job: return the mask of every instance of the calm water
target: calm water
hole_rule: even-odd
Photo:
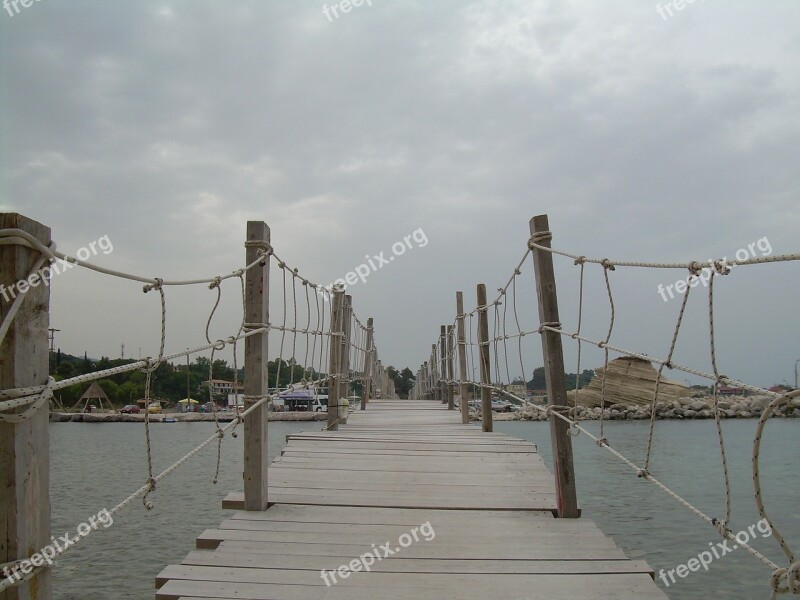
[[[148,513],[137,501],[116,517],[113,526],[93,532],[61,560],[54,572],[55,598],[83,600],[154,597],[154,577],[167,564],[180,562],[193,547],[195,538],[203,529],[216,527],[230,513],[219,509],[222,498],[231,490],[241,490],[241,438],[224,440],[219,484],[212,485],[216,448],[211,446],[161,484],[150,498],[156,507]],[[637,479],[625,466],[581,436],[574,441],[579,499],[584,512],[632,558],[645,559],[654,569],[672,569],[696,556],[717,539],[715,531],[652,486]],[[110,508],[142,484],[146,473],[143,428],[134,424],[62,424],[51,424],[53,532],[74,534],[75,526],[103,508]],[[707,421],[659,422],[653,473],[710,514],[717,515],[725,509],[713,423]],[[800,455],[800,420],[770,422],[762,456],[767,506],[796,548],[800,545],[800,519],[797,499],[800,488],[797,466]],[[708,572],[693,573],[665,590],[673,600],[742,599],[767,598],[768,570],[741,549],[714,562]],[[742,530],[758,520],[751,497],[750,452],[755,420],[725,422],[734,491],[734,531]],[[164,468],[214,431],[210,423],[155,424],[152,428],[156,469]],[[606,435],[615,446],[631,457],[642,457],[648,424],[640,422],[608,422]],[[549,464],[551,457],[548,424],[532,422],[497,422],[496,430],[534,441]],[[280,453],[287,433],[322,428],[316,423],[271,422],[269,459]],[[775,561],[781,558],[772,539],[758,539],[753,543]]]
[[[709,543],[721,541],[715,530],[651,484],[637,478],[632,470],[583,435],[573,439],[579,502],[585,516],[590,518],[632,558],[646,560],[655,571],[673,569],[708,549]],[[720,454],[713,421],[658,421],[651,472],[655,477],[711,516],[724,516],[725,500]],[[796,552],[800,549],[800,473],[797,467],[800,457],[800,420],[771,420],[762,443],[762,487],[767,511]],[[769,598],[768,583],[770,570],[744,550],[737,550],[713,562],[707,571],[694,572],[666,588],[657,577],[658,583],[672,600],[756,600]],[[732,530],[738,532],[758,522],[753,496],[751,456],[756,420],[732,420],[722,422],[733,492]],[[606,423],[605,433],[611,445],[638,464],[643,464],[649,423],[624,421]],[[536,422],[497,422],[494,429],[536,442],[548,465],[552,469],[549,424]],[[781,566],[786,564],[775,540],[760,537],[751,544]],[[600,425],[591,421],[586,428],[597,434]]]

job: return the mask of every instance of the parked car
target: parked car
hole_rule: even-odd
[[[162,413],[162,408],[160,404],[158,403],[153,403],[149,405],[148,409],[148,413],[153,414],[158,414]]]
[[[513,407],[511,403],[507,401],[499,399],[500,398],[493,397],[491,401],[492,410],[496,412],[510,412]]]
[[[120,411],[120,413],[125,414],[138,414],[141,412],[140,408],[136,405],[125,405]]]

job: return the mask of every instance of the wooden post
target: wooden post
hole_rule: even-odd
[[[341,373],[342,346],[340,337],[343,333],[343,320],[344,289],[340,286],[334,286],[331,304],[330,338],[329,345],[329,374],[328,391],[327,430],[332,431],[338,430],[339,403],[341,386],[338,377]]]
[[[454,333],[452,325],[448,325],[446,330],[447,350],[447,392],[448,410],[454,410],[454,390],[455,386],[454,381]]]
[[[343,335],[341,346],[341,365],[342,378],[340,381],[340,400],[348,399],[349,395],[350,361],[352,309],[352,295],[344,295],[343,313]]]
[[[268,507],[268,467],[267,446],[268,428],[267,424],[268,404],[263,403],[244,418],[244,506],[246,511],[265,511]],[[268,394],[268,331],[245,338],[245,358],[244,405],[245,411]],[[256,325],[269,323],[269,257],[265,256],[263,263],[247,271],[245,278],[245,308],[246,322]],[[259,221],[247,221],[246,264],[250,264],[258,258],[259,249],[265,250],[270,242],[270,230],[266,223]]]
[[[372,348],[373,344],[373,318],[369,317],[367,321],[366,348],[365,349],[365,373],[362,399],[361,400],[361,410],[365,410],[371,391],[372,379],[372,368],[373,352]]]
[[[487,304],[486,288],[484,284],[477,285],[477,302],[479,326],[478,329],[478,334],[480,365],[482,410],[482,430],[485,432],[493,432],[493,418],[491,404],[491,391],[487,386],[491,384],[490,365],[490,341],[489,343]]]
[[[576,518],[580,516],[577,500],[571,440],[568,423],[558,417],[551,415],[550,422],[557,496],[558,516],[564,518]],[[532,249],[537,292],[539,319],[540,324],[560,324],[557,300],[557,292],[551,253],[543,250]],[[561,334],[550,331],[541,331],[546,384],[550,406],[566,407],[567,403]],[[550,247],[550,235],[547,215],[539,215],[530,220],[530,233],[540,246]],[[555,409],[566,413],[566,408]]]
[[[0,563],[27,559],[50,542],[49,447],[49,402],[45,402],[30,418],[19,423],[0,422]],[[0,312],[4,318],[16,296],[22,293],[21,287],[27,287],[24,299],[0,347],[0,388],[5,389],[45,385],[49,374],[48,338],[49,316],[49,280],[44,286],[41,279],[29,278],[31,268],[41,256],[39,252],[20,245],[0,245],[0,282],[3,295],[0,301]],[[30,580],[0,593],[1,600],[50,600],[52,596],[51,569],[42,569]],[[17,213],[2,213],[2,228],[16,228],[28,232],[47,247],[50,243],[50,228]],[[6,412],[19,413],[28,410],[28,406]]]
[[[431,344],[431,392],[433,392],[433,399],[437,401],[441,402],[442,388],[439,387],[439,361],[436,355],[436,344]]]
[[[465,338],[463,295],[461,291],[456,291],[457,319],[458,353],[460,379],[459,384],[460,404],[460,408],[463,424],[469,424],[469,404],[467,396],[467,384],[465,380],[467,366],[466,357],[466,336]]]
[[[439,377],[438,386],[441,403],[447,403],[447,386],[446,381],[447,377],[446,364],[446,325],[440,325],[439,350]]]

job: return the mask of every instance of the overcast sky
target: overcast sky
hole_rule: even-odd
[[[800,4],[796,1],[699,1],[679,9],[647,0],[527,1],[373,0],[346,13],[316,0],[212,2],[43,0],[0,11],[0,43],[2,47],[0,202],[4,211],[18,211],[50,226],[59,249],[70,254],[107,234],[114,251],[91,258],[99,264],[152,277],[182,278],[227,273],[243,264],[246,220],[266,220],[278,254],[312,280],[326,285],[411,234],[422,229],[414,247],[349,289],[359,318],[375,317],[377,343],[385,363],[415,369],[428,356],[440,324],[453,322],[456,289],[464,289],[468,311],[475,305],[475,283],[485,282],[491,292],[506,282],[527,244],[529,217],[548,212],[555,245],[585,255],[615,259],[676,260],[719,258],[767,237],[772,254],[798,252],[800,182]],[[716,284],[720,371],[763,386],[791,380],[800,349],[797,332],[800,280],[797,263],[742,267]],[[128,356],[156,354],[159,330],[157,296],[142,294],[140,285],[73,269],[52,281],[51,325],[60,329],[56,345],[73,354],[119,356],[123,342]],[[664,302],[657,290],[685,273],[619,269],[611,274],[618,316],[612,341],[628,348],[665,356],[680,299]],[[177,350],[201,342],[214,293],[203,288],[167,291],[167,350]],[[692,300],[675,361],[709,369],[706,301],[701,285]],[[600,269],[587,269],[586,333],[604,337],[609,315]],[[567,259],[556,259],[562,318],[567,330],[575,327],[577,270]],[[239,319],[235,285],[227,286],[214,337],[229,336]],[[520,278],[519,312],[536,328],[531,261]],[[526,338],[526,377],[539,362],[537,335]],[[585,352],[583,368],[602,365],[600,352]],[[569,371],[576,355],[571,340],[565,347]]]

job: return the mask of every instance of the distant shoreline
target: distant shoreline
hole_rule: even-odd
[[[99,412],[87,413],[50,412],[50,422],[117,423],[143,423],[145,419],[144,414],[98,413]],[[179,422],[214,422],[214,413],[162,413],[160,414],[151,414],[149,421],[153,423],[162,423],[166,419],[174,419]],[[268,412],[268,421],[321,421],[327,419],[327,412],[312,412],[297,411],[293,412]],[[217,413],[218,422],[231,422],[235,417],[234,413],[226,411]]]

